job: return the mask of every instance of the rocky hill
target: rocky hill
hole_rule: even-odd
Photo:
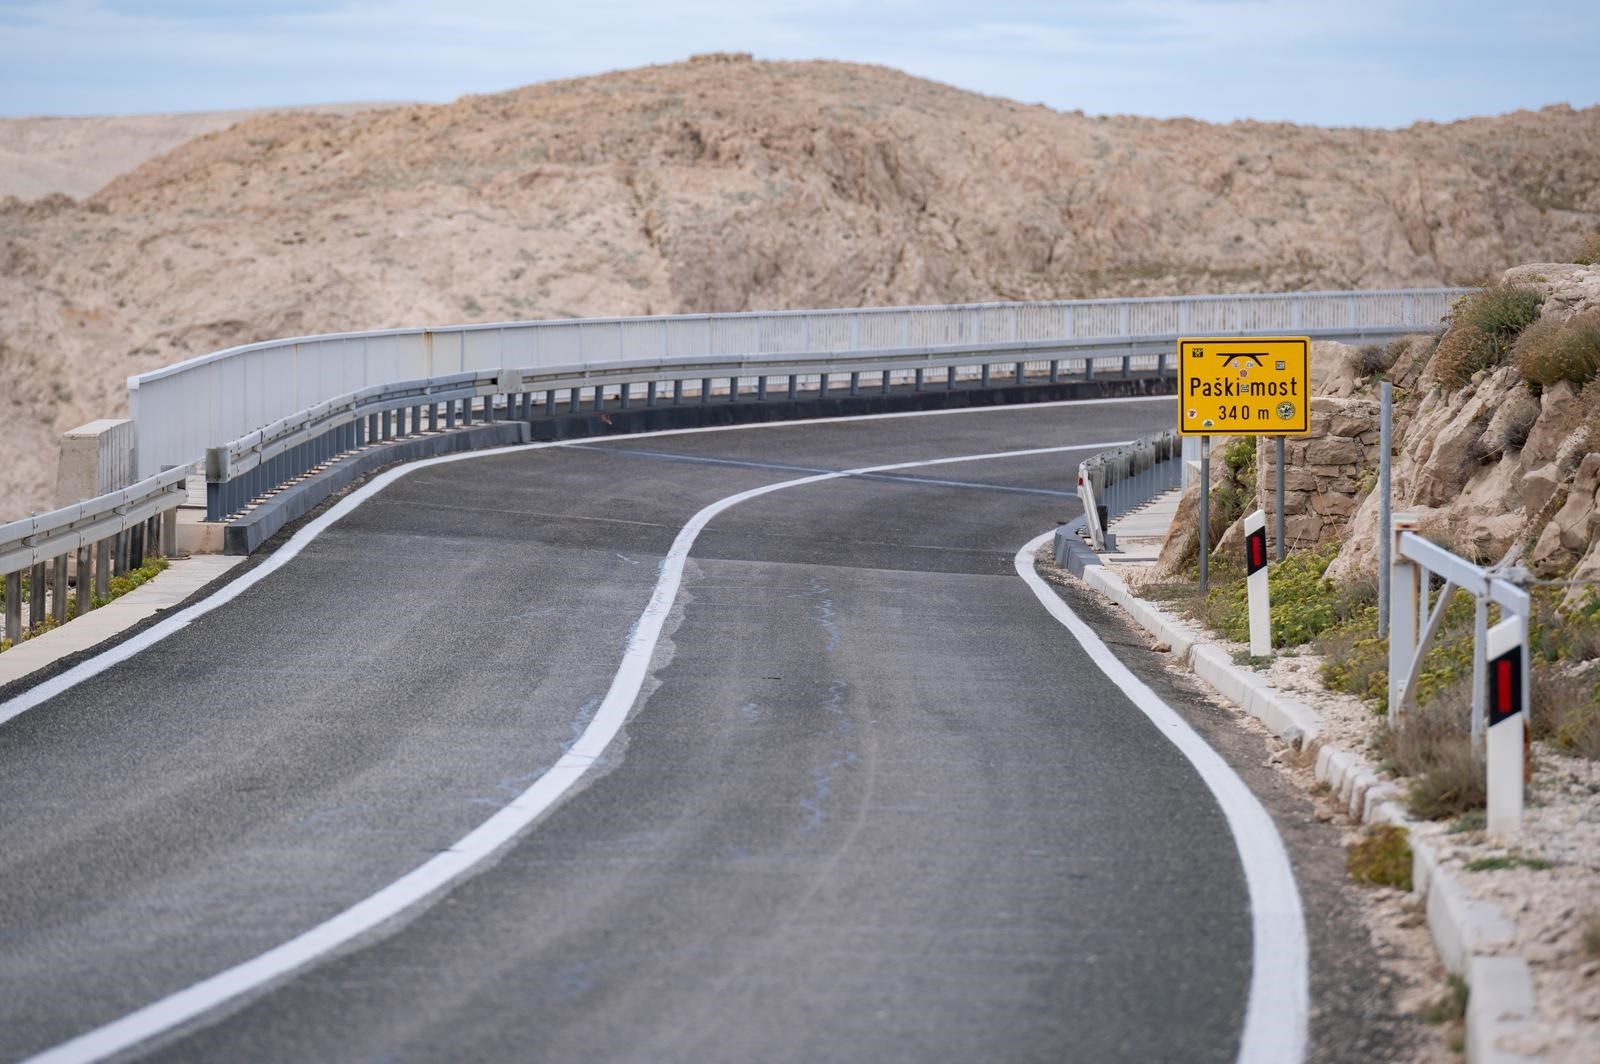
[[[758,63],[739,56],[716,56],[432,105],[358,113],[267,115],[197,138],[117,179],[82,202],[59,196],[0,204],[0,412],[0,519],[46,504],[60,430],[122,409],[124,376],[230,344],[288,334],[371,327],[552,316],[973,300],[1438,284],[1476,281],[1509,262],[1546,258],[1600,218],[1600,108],[1561,108],[1389,131],[1085,116],[966,93],[886,69],[836,63]]]

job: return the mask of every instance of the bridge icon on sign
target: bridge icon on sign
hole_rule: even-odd
[[[1266,357],[1266,353],[1236,353],[1228,355],[1224,360],[1224,366],[1230,366],[1237,360],[1243,360],[1247,359],[1255,363],[1256,367],[1264,367],[1263,359]]]

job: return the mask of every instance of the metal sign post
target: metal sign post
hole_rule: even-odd
[[[1199,546],[1199,589],[1202,596],[1208,592],[1208,564],[1210,549],[1209,522],[1210,436],[1201,436],[1201,468]]]
[[[1286,438],[1280,435],[1275,438],[1275,555],[1277,561],[1283,561],[1285,557],[1286,523],[1284,509],[1285,487],[1285,462]]]

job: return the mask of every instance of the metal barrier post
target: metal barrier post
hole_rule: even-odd
[[[34,565],[31,569],[29,579],[29,628],[36,628],[45,615],[46,609],[46,568],[43,562]]]
[[[1409,675],[1418,637],[1419,615],[1419,587],[1422,571],[1418,564],[1406,558],[1400,548],[1399,539],[1406,531],[1414,531],[1418,526],[1418,519],[1412,514],[1398,514],[1393,517],[1393,527],[1390,553],[1391,561],[1389,577],[1389,655],[1387,721],[1391,730],[1399,727],[1401,708],[1401,697]]]
[[[89,612],[91,607],[92,567],[91,548],[87,543],[78,547],[76,554],[76,593],[77,611],[79,615]],[[170,509],[167,513],[176,513]]]
[[[21,642],[21,633],[22,575],[20,571],[5,574],[5,604],[4,629],[0,635],[14,643]]]

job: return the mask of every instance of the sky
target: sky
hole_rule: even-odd
[[[0,0],[0,116],[156,113],[358,101],[440,101],[543,81],[679,60],[707,51],[746,51],[762,59],[837,59],[881,64],[984,94],[1090,113],[1392,127],[1566,102],[1579,107],[1600,103],[1600,2],[1592,0],[1063,0],[655,0],[275,0]]]

